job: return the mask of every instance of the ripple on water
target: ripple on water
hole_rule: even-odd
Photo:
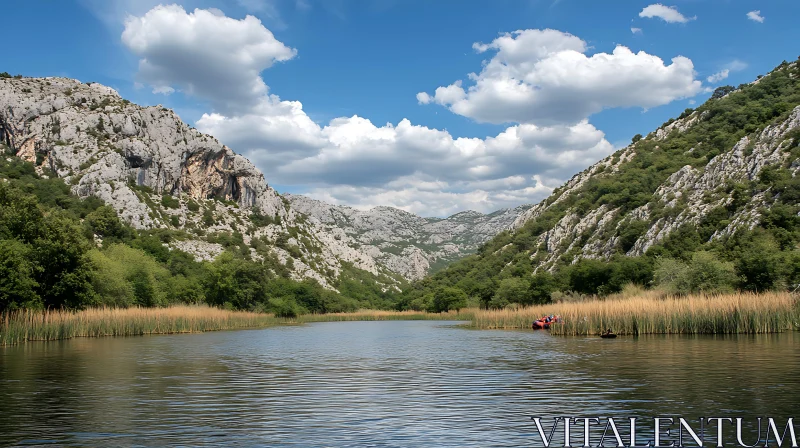
[[[800,383],[794,372],[799,366],[797,333],[760,336],[700,337],[659,336],[615,339],[550,337],[546,332],[516,331],[474,331],[438,321],[325,323],[262,330],[132,338],[81,339],[0,349],[0,444],[107,446],[217,445],[222,446],[531,446],[538,438],[530,416],[585,415],[622,416],[682,415],[693,418],[719,413],[788,416],[797,409],[791,393]]]

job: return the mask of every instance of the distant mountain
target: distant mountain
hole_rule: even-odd
[[[707,102],[696,109],[689,109],[646,136],[634,136],[633,143],[576,175],[545,200],[519,215],[510,232],[502,232],[486,244],[476,255],[453,264],[418,287],[412,300],[443,286],[456,286],[488,303],[495,296],[502,283],[523,302],[548,300],[551,290],[575,291],[592,294],[614,292],[627,282],[648,283],[653,280],[653,267],[659,259],[691,260],[695,253],[711,254],[727,269],[735,269],[735,287],[753,290],[785,287],[800,281],[800,175],[800,63],[783,63],[769,74],[752,83],[718,88]],[[544,273],[556,274],[554,278],[538,275]]]
[[[453,261],[475,252],[479,246],[500,232],[509,228],[532,205],[526,205],[485,214],[474,211],[464,211],[446,218],[424,218],[392,207],[380,206],[364,211],[345,206],[332,205],[300,195],[286,195],[292,208],[319,221],[326,232],[332,233],[349,245],[367,253],[379,263],[408,279],[419,279]]]

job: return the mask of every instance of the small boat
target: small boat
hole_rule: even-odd
[[[533,322],[532,328],[535,330],[544,329],[548,329],[550,328],[550,324],[546,322],[539,320]]]
[[[617,336],[616,334],[611,331],[611,329],[608,329],[606,332],[602,333],[600,337],[603,338],[616,338]]]
[[[554,316],[546,316],[539,319],[533,322],[532,327],[534,330],[545,329],[550,329],[551,324],[561,323],[561,319],[560,316]]]

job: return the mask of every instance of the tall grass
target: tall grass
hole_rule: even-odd
[[[261,327],[278,324],[282,321],[269,314],[222,310],[205,306],[176,306],[168,308],[97,308],[74,312],[66,311],[24,311],[8,313],[0,317],[0,346],[16,344],[28,341],[43,341],[65,339],[76,337],[125,336],[156,334],[185,333]]]
[[[473,323],[475,327],[487,329],[511,329],[530,328],[533,321],[545,315],[560,315],[564,323],[551,326],[551,334],[568,335],[597,335],[610,328],[617,334],[637,335],[642,334],[705,334],[768,333],[786,331],[800,328],[800,310],[797,298],[788,293],[765,293],[761,294],[741,293],[711,296],[697,295],[680,298],[660,298],[659,292],[632,298],[613,298],[583,302],[554,304],[524,308],[516,310],[476,311]]]
[[[124,336],[197,332],[264,327],[282,324],[345,321],[424,320],[457,320],[470,321],[473,327],[481,329],[529,329],[533,321],[544,315],[560,315],[564,323],[551,326],[551,333],[561,335],[597,335],[610,327],[616,334],[691,334],[768,333],[800,329],[800,300],[788,293],[769,293],[759,294],[741,293],[711,296],[698,295],[681,298],[664,298],[663,293],[644,291],[639,296],[617,295],[607,299],[544,305],[518,309],[492,310],[465,309],[459,312],[437,313],[364,310],[352,313],[311,314],[292,319],[279,319],[270,314],[223,310],[204,306],[176,306],[168,308],[130,308],[126,309],[98,308],[75,312],[63,311],[42,312],[36,311],[21,311],[0,316],[0,346],[26,342],[66,339],[77,337]]]

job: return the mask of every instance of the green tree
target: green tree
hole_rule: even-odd
[[[266,285],[267,275],[266,270],[255,264],[236,257],[230,252],[226,251],[219,255],[212,263],[208,264],[204,277],[205,298],[211,305],[224,306],[227,302],[233,307],[239,309],[254,309],[258,304],[267,302],[268,298]]]
[[[530,300],[529,302],[523,302],[523,304],[543,304],[551,302],[551,294],[559,289],[560,285],[556,278],[549,271],[545,271],[536,274],[531,278],[529,292],[527,296]]]
[[[453,287],[444,287],[437,290],[434,295],[432,305],[433,312],[441,313],[453,310],[460,311],[460,309],[465,308],[467,303],[467,295],[463,290]]]
[[[779,245],[770,234],[761,233],[741,249],[735,263],[736,273],[740,279],[740,287],[745,290],[759,292],[782,289],[786,289],[790,265],[785,253],[781,251]]]
[[[25,308],[42,308],[42,301],[36,291],[38,287],[35,277],[37,266],[30,260],[30,247],[17,240],[0,240],[0,312]]]
[[[104,238],[111,238],[120,241],[132,238],[132,232],[130,228],[121,222],[115,210],[111,206],[103,205],[87,215],[85,219],[85,223],[92,233],[96,234]]]
[[[511,303],[528,304],[532,302],[529,290],[531,286],[530,282],[525,279],[514,277],[501,280],[492,301],[493,307],[498,308],[504,305]]]
[[[737,279],[733,263],[718,260],[714,254],[706,251],[700,251],[693,254],[689,263],[676,260],[666,259],[659,260],[656,265],[655,280],[659,286],[669,292],[677,294],[684,294],[701,292],[708,293],[716,293],[732,291]]]

